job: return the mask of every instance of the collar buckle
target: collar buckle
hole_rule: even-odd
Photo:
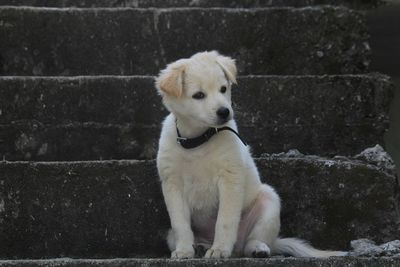
[[[178,144],[183,144],[180,142],[184,141],[187,141],[188,138],[181,137],[177,137],[176,141],[177,141]]]

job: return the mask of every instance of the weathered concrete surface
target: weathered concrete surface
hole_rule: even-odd
[[[113,124],[91,123],[72,123],[52,125],[44,125],[34,121],[28,122],[17,123],[10,125],[0,125],[0,159],[15,160],[69,161],[74,160],[124,159],[151,159],[155,157],[157,151],[160,129],[160,125]]]
[[[216,266],[223,267],[285,267],[289,266],[294,267],[340,267],[344,266],[349,267],[397,267],[400,263],[400,258],[357,258],[348,257],[344,258],[314,259],[290,258],[253,259],[246,258],[242,259],[203,260],[205,259],[172,260],[170,259],[108,259],[95,260],[91,259],[69,259],[31,260],[20,260],[0,261],[0,267],[40,267],[44,266],[49,267],[80,267],[93,266],[116,267],[166,267],[212,267]]]
[[[351,256],[364,257],[374,257],[385,256],[396,257],[400,258],[400,240],[394,240],[380,245],[376,245],[374,241],[367,239],[359,239],[357,240],[352,240],[351,243],[352,250],[350,253]]]
[[[153,76],[89,76],[67,77],[0,77],[0,124],[21,120],[34,120],[44,124],[49,123],[89,122],[116,123],[155,124],[159,124],[167,113],[162,104],[155,88]]]
[[[111,162],[31,163],[1,163],[0,174],[1,191],[0,258],[32,258],[69,256],[86,257],[126,257],[144,254],[149,256],[164,255],[167,251],[163,237],[169,222],[164,205],[155,167],[153,162],[117,161]]]
[[[370,52],[364,18],[360,13],[339,7],[237,9],[215,8],[211,9],[197,8],[147,9],[118,8],[114,9],[101,8],[95,9],[59,9],[20,7],[0,7],[0,75],[32,75],[39,76],[116,74],[114,75],[149,74],[155,75],[168,63],[204,50],[218,50],[237,59],[240,74],[323,74],[360,73],[368,70]]]
[[[276,77],[269,79],[247,77],[240,80],[239,89],[233,96],[238,103],[238,119],[243,116],[239,123],[239,127],[256,151],[261,153],[270,151],[279,152],[295,148],[306,154],[332,155],[353,155],[368,147],[375,145],[376,143],[383,144],[383,135],[387,130],[389,123],[388,114],[390,103],[393,98],[393,87],[387,76],[372,75],[367,78],[363,76],[349,76],[343,79],[339,76],[305,77]],[[243,102],[238,101],[243,98]]]
[[[395,164],[391,156],[384,150],[382,146],[378,145],[366,149],[360,153],[354,156],[355,159],[358,159],[372,164],[382,168],[383,169],[389,170],[394,173],[395,173]]]
[[[311,156],[292,158],[283,155],[277,158],[273,156],[265,159],[258,159],[258,164],[261,174],[268,183],[276,187],[283,200],[282,207],[283,228],[285,236],[297,236],[309,240],[315,244],[324,244],[332,242],[331,248],[347,245],[349,241],[358,238],[374,235],[371,239],[380,242],[393,240],[399,230],[400,217],[396,211],[398,204],[398,198],[397,193],[398,187],[393,173],[387,175],[382,173],[370,165],[363,164],[343,158],[339,158],[332,160],[323,159]],[[385,225],[390,227],[385,229]]]
[[[154,158],[157,147],[161,121],[167,113],[163,107],[154,87],[153,76],[114,77],[99,77],[4,77],[0,78],[0,156],[10,160],[86,160],[91,159]],[[388,127],[388,109],[393,96],[392,86],[387,76],[375,74],[365,75],[314,76],[242,76],[238,78],[239,85],[233,92],[234,109],[241,134],[252,147],[255,155],[263,153],[275,153],[295,148],[307,154],[332,155],[353,155],[368,147],[383,143],[383,137]]]
[[[49,7],[141,7],[145,8],[150,7],[219,7],[240,7],[245,8],[279,6],[294,6],[321,5],[325,4],[336,5],[344,5],[352,7],[373,7],[378,5],[383,2],[379,0],[260,0],[232,0],[230,1],[224,0],[155,0],[79,0],[2,0],[1,5],[5,5]]]
[[[96,257],[163,256],[169,255],[162,236],[169,227],[169,219],[165,210],[154,161],[93,161],[91,162],[4,162],[0,163],[0,258],[83,257]],[[365,237],[381,242],[392,240],[398,229],[399,215],[395,212],[397,187],[394,176],[380,170],[373,165],[342,159],[329,160],[311,156],[305,157],[300,156],[276,155],[256,160],[265,181],[276,187],[283,201],[282,222],[282,236],[297,236],[309,240],[319,248],[346,249],[350,240]]]

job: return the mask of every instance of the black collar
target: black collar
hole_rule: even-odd
[[[215,128],[210,128],[207,130],[201,135],[197,137],[193,138],[185,138],[181,136],[178,127],[176,127],[177,133],[177,143],[181,145],[182,147],[186,149],[190,149],[195,148],[205,143],[206,142],[213,136],[219,132],[226,130],[228,130],[234,133],[242,142],[245,146],[247,146],[246,142],[242,139],[236,131],[231,128],[227,126],[223,126],[225,127]]]

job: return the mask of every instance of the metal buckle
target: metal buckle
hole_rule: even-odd
[[[187,139],[188,138],[181,137],[177,137],[177,143],[180,144],[181,144],[181,141],[186,141]]]

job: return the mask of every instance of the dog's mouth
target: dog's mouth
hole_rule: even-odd
[[[227,119],[218,118],[217,121],[216,126],[222,126],[231,120],[233,118],[225,118]]]
[[[233,119],[232,115],[227,118],[213,118],[212,120],[202,119],[199,120],[197,117],[197,120],[198,122],[207,127],[217,128],[223,126],[229,122],[229,121]]]

